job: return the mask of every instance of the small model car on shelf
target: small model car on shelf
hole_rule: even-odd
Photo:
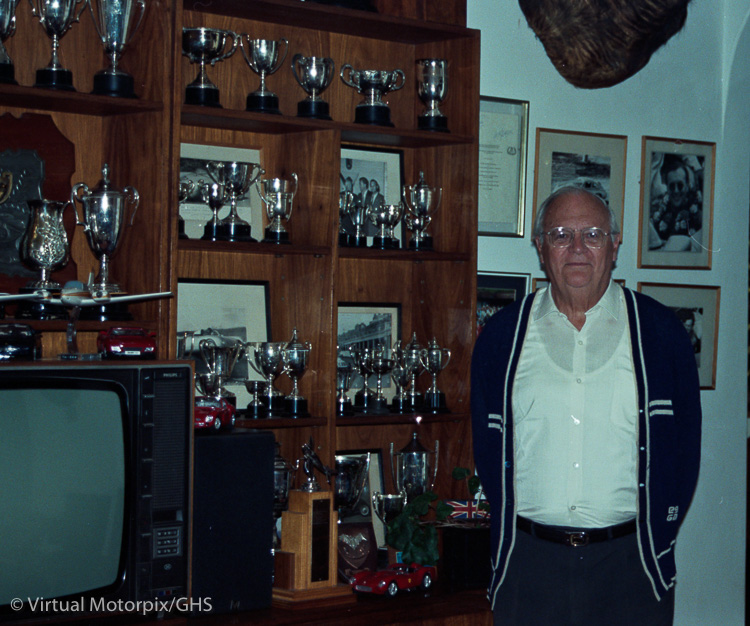
[[[38,358],[40,351],[39,340],[39,336],[35,330],[30,326],[26,324],[14,323],[0,325],[0,361],[13,360],[33,360]]]
[[[104,358],[111,359],[127,358],[152,359],[156,357],[156,346],[155,333],[138,327],[113,327],[101,331],[97,337],[97,349]]]
[[[396,563],[383,570],[374,571],[364,570],[353,575],[351,579],[351,585],[354,591],[384,595],[395,597],[399,591],[419,589],[427,590],[431,587],[437,576],[437,569],[433,566],[425,566],[414,563],[409,565],[402,563]]]
[[[217,430],[234,426],[236,418],[236,412],[235,407],[224,398],[216,398],[208,396],[196,396],[195,400],[194,415],[194,428],[199,429],[210,428]]]

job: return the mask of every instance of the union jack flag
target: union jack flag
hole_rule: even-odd
[[[446,500],[445,503],[453,508],[453,512],[449,514],[449,518],[454,519],[464,519],[489,518],[489,511],[479,509],[479,500],[475,499],[473,500]]]

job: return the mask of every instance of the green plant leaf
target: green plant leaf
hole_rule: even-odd
[[[481,490],[481,485],[479,477],[475,475],[472,475],[467,482],[470,495],[474,498],[479,491]]]
[[[460,467],[454,467],[452,474],[453,479],[460,481],[464,480],[473,474],[468,468]]]
[[[454,507],[441,500],[441,501],[437,503],[435,508],[436,512],[436,516],[437,520],[442,521],[448,518],[454,511]]]

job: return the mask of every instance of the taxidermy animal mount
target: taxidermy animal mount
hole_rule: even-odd
[[[687,16],[687,6],[690,0],[519,0],[519,4],[531,28],[542,43],[548,56],[560,74],[569,82],[578,87],[592,89],[615,85],[634,75],[646,65],[654,52],[663,45],[684,26]]]

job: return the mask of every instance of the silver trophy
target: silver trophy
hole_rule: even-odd
[[[118,68],[118,63],[125,48],[139,28],[146,10],[146,0],[89,0],[89,6],[97,32],[109,61],[109,67],[95,74],[92,93],[120,97],[135,97],[134,86],[134,80],[132,76]],[[98,7],[95,14],[94,3]]]
[[[7,84],[16,84],[14,66],[10,57],[3,43],[14,34],[16,29],[16,21],[15,12],[19,0],[0,0],[0,83]]]
[[[294,55],[291,66],[293,74],[301,87],[309,95],[297,104],[297,117],[313,118],[331,120],[328,103],[321,98],[321,94],[330,84],[333,78],[335,66],[334,61],[328,57],[305,56],[299,53]]]
[[[300,380],[304,375],[308,367],[309,357],[312,346],[310,342],[302,342],[298,339],[296,327],[291,339],[282,352],[282,356],[284,364],[284,371],[292,381],[293,385],[292,391],[285,398],[285,412],[292,417],[304,417],[309,416],[307,399],[300,395],[298,385]]]
[[[92,191],[85,183],[78,183],[73,186],[71,196],[71,203],[80,202],[83,208],[83,218],[78,220],[78,224],[83,226],[91,249],[100,262],[100,269],[93,285],[89,285],[93,295],[122,293],[123,289],[110,276],[110,260],[116,252],[123,230],[128,204],[132,207],[130,222],[131,227],[139,204],[139,194],[135,188],[128,186],[121,190],[111,187],[109,175],[109,166],[105,163],[102,169],[102,179]]]
[[[352,401],[347,395],[351,387],[352,379],[355,370],[353,364],[349,363],[339,363],[337,366],[337,379],[336,388],[337,392],[336,403],[337,416],[346,416],[353,414]]]
[[[229,57],[236,51],[239,41],[239,36],[233,31],[202,27],[195,28],[183,28],[182,39],[182,54],[188,58],[190,62],[199,64],[199,71],[195,80],[186,87],[185,94],[185,103],[193,105],[221,107],[219,89],[208,77],[206,69],[207,65],[213,66],[217,63]]]
[[[246,344],[247,360],[251,367],[265,379],[265,394],[262,400],[266,417],[283,415],[284,403],[284,395],[274,387],[274,381],[284,370],[283,352],[286,344],[279,342],[258,342]]]
[[[81,14],[85,8],[88,0],[29,0],[33,16],[38,18],[47,35],[52,41],[52,51],[51,58],[47,66],[36,71],[36,81],[34,85],[36,87],[74,91],[72,76],[72,72],[61,65],[59,54],[60,40],[72,26],[73,23],[78,22]]]
[[[281,221],[290,219],[293,206],[293,200],[298,188],[298,178],[296,173],[291,173],[291,180],[278,178],[260,180],[260,185],[256,188],[265,206],[269,224],[265,229],[263,243],[286,244],[290,243],[289,234]]]
[[[419,411],[423,404],[423,395],[417,390],[417,379],[420,373],[424,371],[420,359],[423,348],[419,343],[416,334],[413,333],[409,343],[402,347],[399,342],[394,349],[394,358],[397,365],[403,369],[403,375],[408,378],[408,383],[402,386],[402,393],[396,395],[392,404],[392,410],[398,413],[409,413]]]
[[[293,488],[295,473],[299,467],[299,459],[293,464],[286,460],[280,453],[280,445],[276,441],[276,452],[274,462],[274,491],[273,512],[275,521],[274,528],[274,538],[273,545],[276,550],[280,545],[280,537],[278,531],[278,521],[281,517],[283,512],[288,510],[289,491]]]
[[[339,512],[339,522],[347,514],[369,515],[370,510],[369,505],[364,505],[363,510],[354,510],[361,497],[368,482],[370,459],[370,452],[359,455],[335,455],[335,462],[336,473],[335,482],[335,505]]]
[[[256,241],[251,235],[251,225],[239,217],[237,209],[238,200],[245,196],[251,186],[256,184],[260,176],[266,172],[259,164],[254,163],[231,161],[226,162],[220,161],[210,161],[205,164],[207,172],[214,182],[224,185],[230,204],[230,214],[220,222],[216,233],[218,240],[234,242],[241,241]]]
[[[368,413],[372,407],[372,404],[375,397],[375,392],[369,387],[369,379],[374,373],[371,367],[371,362],[375,349],[365,346],[358,348],[351,348],[350,350],[354,358],[354,364],[358,373],[362,380],[362,387],[355,393],[353,407],[356,412]]]
[[[208,241],[220,241],[220,226],[221,222],[218,216],[219,212],[230,198],[224,183],[213,182],[209,183],[203,182],[199,182],[199,188],[202,199],[207,205],[212,212],[212,217],[204,227],[204,233],[201,239]]]
[[[338,245],[348,247],[353,245],[353,235],[347,228],[347,224],[352,222],[352,213],[355,207],[355,199],[354,194],[350,191],[341,191],[339,198],[339,220]]]
[[[305,482],[300,488],[301,491],[311,493],[317,492],[321,490],[320,485],[317,480],[314,470],[318,470],[326,476],[328,484],[331,484],[331,480],[336,474],[336,470],[330,468],[324,464],[315,451],[315,446],[311,437],[309,443],[302,444],[303,458],[303,470],[307,478]]]
[[[405,491],[401,490],[398,494],[385,494],[378,492],[372,493],[372,501],[373,509],[378,517],[386,526],[400,515],[409,500]]]
[[[52,271],[62,267],[67,263],[69,256],[69,243],[63,222],[63,212],[72,202],[58,202],[42,199],[27,200],[30,212],[29,223],[20,243],[20,255],[23,261],[34,269],[41,271],[41,278],[30,282],[25,286],[30,289],[59,290],[61,285],[49,277]]]
[[[403,199],[408,215],[405,219],[406,226],[412,231],[413,235],[409,243],[409,248],[413,250],[433,250],[433,237],[427,234],[427,229],[441,201],[442,189],[437,187],[430,187],[425,183],[424,172],[420,172],[418,184],[403,187]]]
[[[403,211],[403,207],[401,203],[396,204],[388,204],[374,205],[368,209],[368,216],[371,222],[378,228],[378,232],[373,238],[373,242],[371,247],[381,249],[398,249],[400,246],[399,240],[395,237],[394,229],[401,219]]]
[[[396,69],[391,71],[381,70],[355,70],[349,63],[341,67],[340,76],[343,82],[357,91],[365,97],[355,110],[355,122],[360,123],[387,126],[393,126],[390,120],[390,110],[387,103],[382,100],[385,95],[403,88],[405,81],[405,75],[402,70]]]
[[[187,178],[183,178],[179,181],[178,192],[178,221],[179,227],[178,234],[180,239],[188,239],[188,236],[185,232],[185,219],[179,214],[179,210],[182,205],[193,192],[197,188],[194,180]]]
[[[418,96],[426,106],[425,110],[418,118],[418,129],[446,132],[448,131],[446,116],[440,111],[439,106],[445,99],[447,88],[447,63],[446,59],[430,58],[417,60]]]
[[[214,388],[214,394],[204,394],[220,397],[231,397],[235,395],[225,387],[231,376],[238,359],[244,355],[244,345],[240,340],[221,337],[219,339],[211,338],[201,339],[198,344],[199,352],[208,370],[207,375],[201,374],[206,380],[211,382]]]
[[[391,471],[397,491],[405,491],[409,500],[410,500],[432,489],[437,475],[439,443],[436,439],[434,452],[427,449],[419,442],[416,431],[408,444],[398,452],[394,452],[394,444],[390,442],[390,455]]]
[[[374,396],[368,405],[368,414],[389,414],[388,402],[383,392],[383,378],[388,376],[393,368],[394,364],[390,348],[381,345],[370,354],[368,362],[368,368],[370,372],[376,376],[376,387]]]
[[[278,95],[266,88],[266,77],[276,72],[281,66],[288,52],[288,42],[284,37],[277,41],[264,39],[250,39],[248,34],[244,33],[240,35],[242,53],[248,65],[260,78],[260,84],[258,89],[247,96],[246,101],[246,110],[267,113],[280,114]]]
[[[441,412],[448,412],[446,405],[444,392],[438,389],[437,384],[437,376],[449,363],[451,355],[451,351],[446,348],[441,348],[434,337],[429,343],[427,348],[422,350],[420,354],[420,361],[425,370],[432,376],[432,382],[425,395],[424,403],[425,409],[434,413]]]

